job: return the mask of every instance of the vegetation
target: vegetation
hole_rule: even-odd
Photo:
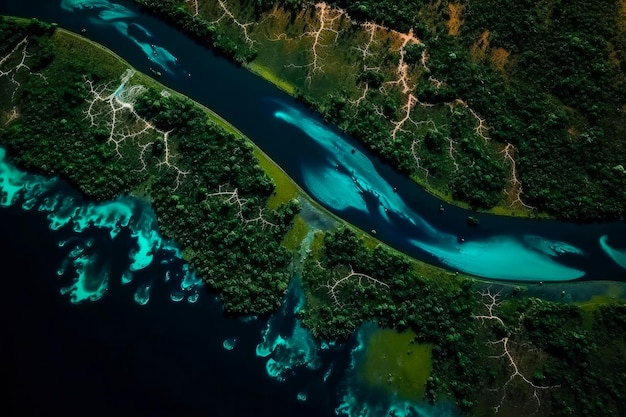
[[[439,397],[453,397],[466,409],[471,407],[476,398],[475,381],[481,379],[482,369],[473,365],[479,360],[478,354],[477,323],[471,314],[477,303],[477,294],[472,288],[471,281],[458,277],[452,280],[433,280],[415,273],[409,261],[379,245],[368,250],[350,229],[344,228],[325,235],[323,248],[318,260],[312,257],[307,260],[303,276],[303,284],[307,298],[306,309],[302,312],[304,324],[318,337],[347,339],[364,321],[372,321],[383,327],[413,330],[417,343],[432,344],[432,374],[426,386],[426,397],[432,401]]]
[[[601,305],[591,310],[586,310],[566,304],[550,303],[536,299],[520,299],[506,302],[500,306],[502,325],[494,322],[490,334],[485,335],[493,340],[508,337],[508,350],[516,364],[524,368],[526,382],[517,377],[508,388],[510,393],[517,390],[517,398],[504,406],[502,411],[509,414],[520,413],[529,414],[539,409],[546,415],[557,416],[589,416],[622,415],[626,412],[623,399],[626,382],[624,349],[626,345],[625,331],[626,319],[626,305]],[[505,394],[500,387],[511,377],[513,370],[509,367],[493,372],[491,381],[485,388],[483,395],[487,398]],[[498,343],[494,349],[502,351],[502,345]]]
[[[196,0],[180,3],[175,10],[185,10],[197,20],[211,23],[242,48],[254,48],[254,68],[263,68],[263,73],[295,90],[296,95],[397,168],[440,196],[483,209],[498,207],[498,213],[550,214],[562,218],[580,220],[616,219],[624,217],[626,176],[623,170],[626,149],[620,139],[626,133],[623,117],[626,96],[624,16],[614,0],[557,2],[462,0],[455,2],[427,0],[398,2],[362,0],[356,2],[336,0],[313,5],[302,1],[225,0],[218,3]],[[160,1],[164,10],[174,10],[173,4]],[[227,10],[233,18],[222,18]]]
[[[134,191],[148,196],[157,215],[162,233],[180,243],[185,250],[185,257],[212,288],[220,292],[227,310],[251,314],[267,314],[278,307],[291,276],[288,270],[291,255],[281,244],[298,206],[288,202],[274,211],[264,207],[275,186],[257,165],[252,146],[209,122],[204,112],[187,99],[147,89],[132,102],[135,114],[114,106],[114,91],[125,64],[101,52],[78,38],[58,32],[48,39],[53,28],[35,22],[27,26],[18,26],[4,18],[0,23],[0,33],[7,67],[19,64],[23,52],[29,57],[27,64],[32,72],[22,71],[11,74],[19,86],[6,77],[0,78],[1,97],[10,97],[15,90],[13,102],[3,107],[3,114],[13,107],[18,114],[0,132],[0,140],[15,163],[26,169],[59,175],[79,187],[88,197],[105,200]],[[151,119],[152,128],[141,127],[149,133],[138,135],[121,133],[135,128]],[[123,125],[117,130],[111,120],[113,112]]]
[[[234,60],[236,63],[243,63],[251,61],[254,57],[256,53],[249,45],[239,42],[234,38],[228,36],[217,28],[214,24],[209,24],[178,5],[178,2],[171,0],[134,0],[141,5],[143,10],[151,13],[179,27],[188,35],[199,43],[213,48],[219,53]]]
[[[278,190],[259,166],[251,145],[207,119],[207,115],[190,101],[161,89],[151,80],[126,72],[126,64],[84,41],[35,20],[24,26],[2,17],[0,21],[0,49],[3,75],[0,79],[0,140],[14,162],[24,168],[61,176],[76,185],[91,198],[104,199],[131,192],[147,196],[155,209],[163,234],[179,242],[193,268],[223,297],[226,309],[234,312],[266,314],[275,310],[287,288],[293,253],[309,232],[292,199],[297,190],[293,186]],[[307,302],[300,318],[316,336],[344,341],[364,322],[405,331],[424,349],[424,361],[433,360],[429,377],[425,374],[424,399],[453,399],[465,412],[480,415],[624,415],[626,384],[626,308],[622,302],[583,307],[511,295],[507,297],[466,278],[412,261],[345,228],[315,235],[301,273]],[[432,177],[438,170],[453,174],[452,191],[475,205],[490,205],[506,166],[494,160],[499,151],[486,147],[471,110],[480,108],[480,97],[470,99],[473,90],[456,80],[447,65],[458,66],[459,77],[476,70],[496,79],[499,73],[488,65],[471,63],[472,56],[463,56],[463,42],[441,36],[445,54],[431,50],[432,72],[450,77],[446,87],[416,90],[416,98],[447,103],[461,93],[469,95],[465,104],[444,104],[427,115],[432,122],[413,123],[414,133],[398,130],[392,146],[381,132],[394,124],[376,114],[398,115],[394,100],[402,98],[400,92],[375,93],[350,113],[349,95],[336,94],[315,104],[347,130],[375,135],[377,123],[381,130],[370,145],[414,175],[405,159],[416,160],[412,147],[416,136],[427,151],[419,154]],[[548,114],[543,130],[569,117],[555,91],[536,100],[555,114],[555,121]],[[571,99],[585,123],[604,128],[612,125],[604,112],[592,123],[593,104],[584,106],[586,96]],[[517,129],[514,115],[509,121],[490,122],[490,141]],[[357,81],[363,85],[382,87],[387,79],[382,73],[367,69]],[[516,82],[511,71],[502,86],[508,96]],[[269,170],[282,186],[289,181],[280,170]],[[408,49],[408,61],[415,65],[422,52]],[[571,138],[558,148],[563,152],[581,141]],[[524,113],[524,100],[510,110],[512,115]],[[600,208],[580,204],[574,211],[592,210],[595,216]],[[484,116],[500,121],[495,100],[493,116],[484,109]],[[523,136],[515,146],[522,152]],[[270,167],[268,159],[262,159],[262,167]],[[118,99],[132,108],[116,105]],[[417,109],[408,116],[418,119]],[[258,1],[259,11],[268,5]],[[288,6],[297,11],[297,1]],[[606,216],[616,214],[609,207]]]

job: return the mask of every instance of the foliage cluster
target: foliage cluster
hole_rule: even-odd
[[[115,152],[113,144],[107,142],[110,133],[98,126],[92,127],[86,116],[88,93],[85,80],[90,80],[100,86],[108,82],[116,82],[121,72],[105,71],[84,58],[91,55],[80,49],[93,47],[69,36],[63,48],[57,48],[55,43],[43,36],[29,38],[29,52],[44,51],[41,56],[52,62],[35,65],[29,61],[33,70],[40,70],[43,77],[24,74],[12,105],[18,108],[21,115],[0,130],[0,140],[14,162],[23,168],[59,176],[70,181],[91,198],[108,199],[138,190],[150,197],[163,235],[176,240],[185,250],[185,256],[192,266],[223,298],[226,309],[242,313],[262,314],[274,311],[280,303],[291,275],[288,269],[290,254],[280,244],[297,210],[293,204],[286,205],[275,211],[265,210],[267,200],[273,189],[273,183],[258,166],[251,145],[227,133],[208,120],[206,114],[188,100],[150,90],[140,95],[135,110],[160,128],[173,131],[168,140],[169,152],[176,153],[176,164],[187,174],[178,182],[174,171],[159,163],[164,160],[164,138],[155,138],[150,152],[144,156],[148,170],[141,171],[139,146],[129,140],[120,144],[121,158]],[[28,33],[28,28],[2,24],[2,44],[11,49]],[[239,197],[246,201],[240,214],[236,205],[228,203],[224,197],[208,195],[218,191],[220,186],[229,191],[237,189]],[[260,223],[244,221],[256,218],[263,209],[263,217],[276,226],[263,228]],[[10,91],[13,83],[3,78],[0,85],[1,91]]]
[[[433,370],[426,387],[426,396],[431,402],[440,397],[452,397],[465,409],[471,408],[476,399],[477,391],[475,381],[480,379],[484,369],[475,366],[479,354],[476,328],[477,324],[472,315],[477,300],[470,281],[458,277],[452,282],[435,281],[422,277],[415,273],[410,262],[380,245],[368,250],[350,229],[343,228],[324,236],[324,244],[320,259],[309,258],[306,262],[303,278],[303,286],[307,295],[307,304],[302,314],[304,323],[316,335],[332,339],[345,339],[365,321],[372,321],[383,327],[395,328],[400,330],[409,328],[415,332],[418,343],[432,344]],[[328,287],[349,274],[351,269],[389,285],[385,286],[366,279],[351,278],[337,285],[332,296]]]
[[[562,218],[571,219],[614,219],[624,216],[626,176],[622,171],[626,148],[619,139],[626,134],[626,128],[623,122],[626,99],[626,79],[624,75],[626,36],[617,28],[615,2],[607,0],[590,4],[581,0],[569,2],[497,1],[463,1],[458,4],[463,14],[460,35],[452,36],[426,12],[436,6],[431,2],[344,2],[340,0],[330,3],[346,8],[352,17],[362,21],[375,21],[401,32],[413,28],[426,46],[429,55],[428,68],[422,75],[413,93],[424,103],[441,104],[460,98],[487,120],[490,136],[496,143],[516,145],[517,175],[523,186],[523,198],[527,204]],[[356,81],[362,85],[371,81],[370,92],[357,109],[349,104],[350,95],[339,92],[325,99],[309,100],[325,116],[365,143],[400,170],[411,175],[424,175],[415,167],[411,153],[412,140],[425,137],[423,131],[412,129],[405,136],[390,140],[388,120],[398,120],[399,98],[380,95],[371,91],[395,74],[384,74],[384,79],[373,79],[374,70],[367,70]],[[440,146],[421,150],[420,158],[421,168],[427,169],[437,188],[449,187],[454,197],[478,207],[491,207],[501,199],[509,172],[503,168],[503,157],[497,158],[498,147],[459,146],[458,168],[451,169],[449,158],[444,158],[445,147]],[[497,65],[492,56],[498,50],[509,58]],[[440,119],[441,124],[456,125],[455,114]],[[466,131],[459,136],[444,134],[462,143],[471,135]],[[440,15],[447,16],[446,3],[436,5]],[[407,64],[415,61],[409,48],[405,55]],[[430,76],[444,84],[436,86],[428,80]],[[301,94],[311,96],[306,88]]]
[[[212,47],[219,53],[231,59],[240,64],[252,61],[256,55],[256,51],[244,42],[234,37],[227,35],[214,25],[208,24],[200,18],[191,14],[175,0],[135,0],[144,10],[180,28],[193,39],[200,44]]]
[[[373,21],[406,34],[411,28],[424,45],[407,45],[404,60],[420,78],[413,93],[421,102],[439,105],[461,99],[486,120],[492,142],[489,146],[476,140],[467,110],[458,109],[447,115],[413,110],[416,121],[435,120],[437,127],[404,125],[407,129],[391,137],[392,122],[404,118],[406,97],[378,89],[396,76],[394,64],[400,56],[388,43],[381,70],[366,69],[349,85],[330,86],[331,95],[320,95],[314,83],[302,84],[300,97],[350,134],[358,138],[400,171],[479,209],[512,202],[501,192],[508,187],[511,175],[509,162],[499,153],[507,143],[515,146],[516,178],[522,182],[521,197],[526,204],[561,218],[583,220],[620,218],[624,216],[626,176],[623,164],[626,148],[620,139],[626,134],[623,116],[626,93],[625,61],[626,37],[618,28],[614,0],[604,0],[590,4],[584,1],[556,2],[464,0],[456,3],[416,0],[405,2],[360,0],[356,2],[336,0],[329,3],[345,10],[356,22]],[[248,62],[257,56],[253,47],[227,26],[211,25],[174,0],[136,0],[144,7],[182,28],[198,40],[241,62]],[[314,9],[300,0],[229,0],[227,6],[244,14],[247,21],[256,17],[259,25],[266,25],[267,13],[277,4],[294,17],[305,7]],[[346,81],[335,74],[342,65],[324,65],[324,74],[317,78],[324,85]],[[346,45],[362,37],[355,22],[349,30],[339,32],[339,42]],[[453,6],[459,14],[460,31],[452,36],[442,18],[448,20]],[[325,48],[325,53],[352,65],[357,56]],[[255,35],[255,47],[267,54],[276,42]],[[353,105],[354,95],[367,85],[370,89],[358,107]],[[422,48],[427,48],[428,68],[418,69]],[[416,143],[431,143],[418,148],[419,167],[415,162]],[[496,63],[493,57],[498,50],[503,55],[502,62]]]
[[[247,222],[264,209],[274,186],[258,167],[251,147],[206,120],[206,115],[189,101],[150,90],[139,97],[135,110],[162,129],[172,131],[168,150],[176,153],[176,162],[186,174],[178,185],[175,171],[163,166],[164,138],[156,139],[149,155],[147,172],[140,172],[138,147],[131,143],[122,144],[122,158],[106,143],[108,132],[90,125],[85,117],[88,79],[100,86],[119,77],[121,68],[96,65],[82,49],[88,45],[66,39],[62,49],[47,37],[52,28],[37,21],[28,26],[19,26],[2,19],[0,23],[0,48],[5,56],[23,38],[29,35],[30,69],[41,72],[44,77],[18,75],[19,88],[5,78],[0,80],[2,112],[16,106],[20,116],[0,128],[0,143],[7,147],[10,156],[19,166],[68,179],[91,197],[104,199],[142,188],[150,197],[163,233],[180,243],[187,259],[208,284],[222,294],[227,309],[242,313],[268,313],[275,310],[288,286],[290,255],[280,244],[298,208],[292,203],[273,211],[262,211],[265,218],[276,226],[261,228],[259,223]],[[528,299],[504,302],[499,313],[506,325],[484,329],[475,317],[480,304],[470,281],[459,278],[437,280],[419,275],[407,259],[380,246],[369,250],[350,229],[325,234],[322,250],[313,252],[304,265],[302,282],[308,300],[301,318],[314,334],[332,339],[347,339],[363,321],[373,321],[384,327],[413,330],[419,343],[432,344],[433,370],[426,387],[426,399],[452,398],[466,411],[476,405],[481,384],[490,382],[485,365],[485,344],[481,337],[515,337],[515,342],[530,344],[544,355],[531,379],[538,384],[561,387],[549,392],[549,409],[553,416],[579,415],[588,416],[625,414],[623,395],[626,391],[626,307],[619,305],[598,307],[592,315],[577,307]],[[424,145],[435,149],[444,138],[436,129],[424,130]],[[220,189],[238,192],[238,196],[246,201],[241,208],[214,194]],[[328,288],[353,271],[367,275],[379,282],[353,277],[334,286],[334,298]],[[336,104],[327,108],[329,116],[338,117],[342,104],[335,96]],[[511,370],[507,362],[502,359],[495,374],[500,375]],[[461,84],[450,83],[451,88],[464,88]],[[470,129],[460,121],[458,129]]]
[[[292,204],[284,206],[275,213],[266,211],[265,217],[277,226],[261,229],[261,224],[242,220],[256,217],[273,191],[273,184],[258,166],[251,146],[207,122],[204,114],[190,102],[172,96],[164,97],[154,90],[141,96],[136,106],[139,113],[149,117],[162,129],[174,129],[177,136],[177,152],[188,173],[180,186],[176,185],[175,173],[168,172],[158,176],[150,190],[152,203],[164,233],[175,238],[185,249],[185,256],[200,276],[222,295],[226,309],[249,314],[269,313],[276,310],[286,290],[291,276],[287,270],[291,254],[279,245],[298,209]],[[239,198],[247,200],[240,214],[238,205],[226,202],[224,197],[212,196],[220,187],[230,191],[237,189]]]
[[[571,305],[545,302],[537,299],[524,299],[508,302],[503,305],[502,317],[506,325],[505,334],[518,338],[518,343],[529,343],[525,350],[538,349],[545,354],[545,359],[539,363],[534,373],[528,376],[537,385],[550,386],[548,401],[542,408],[552,410],[550,415],[559,417],[575,415],[589,417],[625,414],[624,395],[626,391],[626,306],[617,304],[613,305],[603,305],[592,311],[586,311]]]

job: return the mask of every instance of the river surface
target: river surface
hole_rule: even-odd
[[[338,346],[311,338],[295,316],[303,303],[297,277],[292,282],[280,311],[268,319],[224,317],[221,306],[181,260],[177,244],[161,239],[153,213],[143,202],[125,196],[103,204],[84,201],[78,192],[62,182],[21,172],[10,164],[0,148],[0,252],[3,265],[3,294],[0,349],[8,415],[93,415],[208,416],[382,416],[445,417],[458,415],[448,404],[440,403],[433,407],[401,401],[365,385],[359,375],[359,354],[365,347],[368,329],[361,329],[350,342]],[[467,227],[468,212],[445,204],[445,213],[439,214],[440,202],[367,153],[359,144],[347,138],[272,85],[218,57],[128,3],[97,2],[0,0],[0,13],[51,20],[77,32],[84,28],[88,37],[111,48],[141,71],[160,70],[160,81],[210,107],[250,137],[318,201],[333,212],[398,249],[432,263],[486,277],[519,280],[625,279],[626,227],[621,223],[578,226],[554,221],[534,221],[479,215],[480,227]]]
[[[354,141],[341,133],[271,84],[215,55],[155,18],[145,15],[130,2],[64,0],[55,2],[40,0],[4,0],[0,12],[51,21],[76,32],[86,29],[86,36],[110,48],[143,72],[150,73],[150,67],[162,73],[159,81],[211,108],[253,140],[314,198],[334,213],[393,247],[414,257],[446,268],[486,278],[522,281],[560,281],[582,279],[601,279],[624,280],[626,276],[626,223],[578,225],[556,221],[520,219],[474,213],[444,204],[445,211],[438,210],[441,202],[411,181],[400,176]],[[471,214],[481,221],[478,227],[468,226],[467,219]]]

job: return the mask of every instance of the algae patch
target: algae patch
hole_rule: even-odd
[[[401,333],[388,329],[376,329],[371,335],[366,344],[365,356],[361,371],[365,382],[374,387],[378,387],[394,393],[401,399],[412,400],[420,400],[423,396],[426,382],[431,373],[432,367],[432,345],[414,343],[415,333],[411,331],[406,331]]]

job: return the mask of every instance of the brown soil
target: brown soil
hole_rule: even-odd
[[[494,66],[500,71],[504,71],[504,68],[508,61],[509,55],[510,57],[510,52],[500,47],[499,48],[495,48],[491,50],[491,60]]]
[[[448,5],[450,17],[446,23],[448,28],[448,34],[452,36],[458,35],[461,26],[463,22],[461,19],[461,14],[463,7],[460,3],[449,3]]]
[[[472,58],[477,61],[484,59],[486,54],[487,49],[489,46],[489,37],[490,33],[489,30],[485,30],[481,35],[479,39],[472,45],[470,52]]]

